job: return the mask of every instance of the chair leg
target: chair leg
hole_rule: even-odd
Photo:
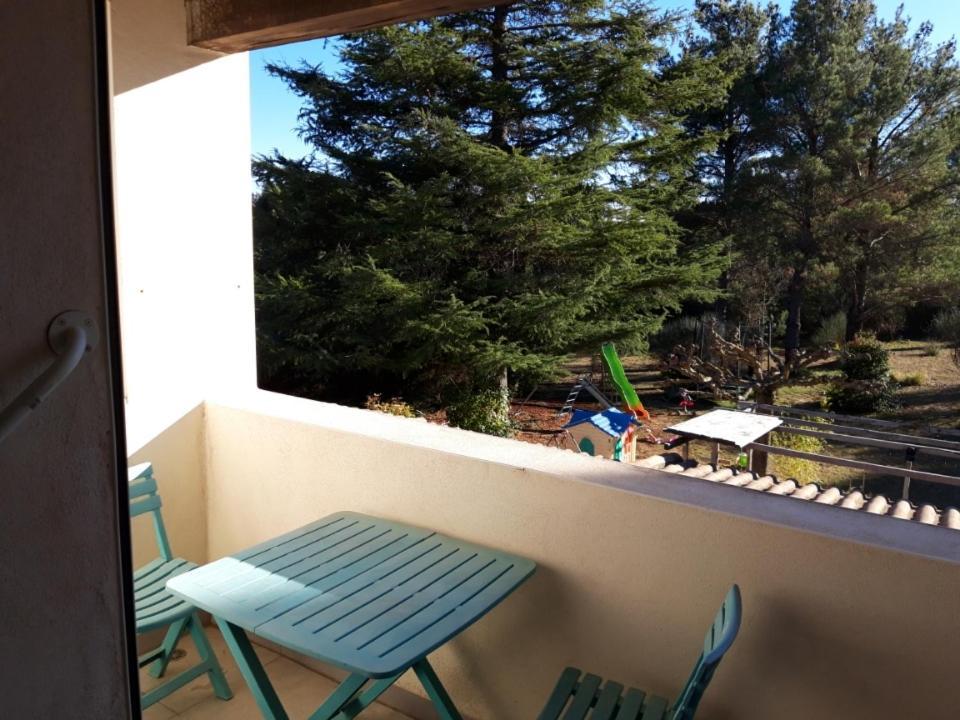
[[[188,618],[183,618],[170,625],[160,648],[162,653],[158,659],[149,666],[148,673],[155,678],[159,678],[163,676],[172,657],[174,651],[180,638],[185,630]]]
[[[225,676],[206,635],[199,618],[195,612],[187,619],[191,635],[200,656],[201,665],[205,666],[216,696],[224,701],[232,698],[233,694],[226,680]]]

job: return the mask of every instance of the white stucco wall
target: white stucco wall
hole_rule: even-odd
[[[463,712],[479,720],[528,720],[535,717],[561,668],[569,664],[668,696],[677,693],[694,661],[707,626],[730,583],[741,584],[745,614],[740,636],[711,686],[698,716],[708,720],[805,720],[810,717],[872,720],[880,717],[953,718],[960,701],[954,678],[960,641],[960,541],[955,531],[801,502],[625,466],[575,454],[379,414],[260,392],[229,405],[209,404],[206,409],[208,540],[211,559],[229,554],[339,510],[354,510],[424,526],[532,558],[540,565],[534,577],[493,612],[433,656],[435,667]],[[876,546],[870,540],[884,538],[913,548],[909,553]],[[411,675],[399,683],[410,692],[422,692]],[[924,547],[942,558],[921,557]]]
[[[126,405],[130,450],[134,451],[207,398],[256,384],[253,307],[250,181],[249,62],[245,54],[218,59],[118,94],[114,102],[117,212]]]
[[[246,54],[224,56],[186,46],[184,4],[175,0],[111,0],[111,23],[114,99],[115,192],[128,449],[134,461],[153,461],[168,517],[174,552],[199,562],[206,558],[204,480],[203,401],[221,395],[250,390],[256,383],[250,195],[249,61]],[[134,523],[135,563],[140,564],[155,552],[149,523]]]

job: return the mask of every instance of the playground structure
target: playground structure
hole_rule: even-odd
[[[586,374],[578,377],[563,405],[557,415],[562,415],[572,413],[574,405],[582,391],[586,390],[601,406],[605,410],[613,406],[612,404],[598,387],[592,381]]]
[[[579,452],[594,456],[598,456],[617,461],[632,462],[636,461],[636,438],[635,427],[640,424],[633,415],[610,406],[599,413],[588,410],[574,410],[568,423],[564,426],[568,438]]]
[[[621,362],[614,345],[610,341],[602,344],[601,352],[612,381],[619,391],[628,411],[632,412],[638,420],[650,420],[650,415],[644,407],[632,385],[627,378]]]
[[[633,448],[632,452],[619,450],[601,454],[612,459],[634,461],[637,430],[642,429],[651,443],[658,444],[662,442],[643,421],[650,421],[650,416],[627,377],[613,342],[605,342],[601,348],[601,355],[609,378],[620,394],[626,412],[618,410],[587,374],[578,377],[558,414],[562,415],[570,413],[570,421],[563,427],[572,437],[576,446],[582,451],[581,440],[574,434],[574,428],[580,427],[576,434],[581,435],[586,431],[581,427],[587,421],[587,413],[573,409],[575,404],[582,391],[586,390],[603,408],[603,412],[589,414],[598,416],[588,423],[610,437],[615,437],[600,426],[608,425],[611,418],[616,418],[616,422],[611,427],[622,428],[618,442],[622,448]],[[624,422],[616,413],[629,417],[632,422]]]

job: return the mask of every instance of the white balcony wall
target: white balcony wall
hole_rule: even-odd
[[[169,515],[175,551],[197,561],[207,556],[203,489],[202,402],[256,386],[250,197],[249,61],[246,54],[223,57],[187,46],[183,3],[164,0],[111,0],[114,101],[115,186],[128,447],[134,460],[153,460]],[[136,560],[141,561],[150,553],[149,533],[138,525],[135,529]]]
[[[960,692],[954,679],[960,636],[960,570],[956,564],[758,521],[665,498],[666,493],[685,493],[687,501],[723,502],[750,512],[795,513],[795,519],[858,525],[865,537],[906,532],[937,548],[957,550],[954,531],[861,514],[633,468],[539,447],[352,409],[263,393],[232,406],[210,404],[206,413],[209,553],[218,558],[339,510],[355,510],[416,524],[530,557],[540,565],[532,579],[474,627],[437,652],[435,667],[464,712],[477,720],[531,720],[563,667],[569,664],[671,697],[682,685],[724,592],[733,581],[741,584],[745,610],[741,635],[715,678],[699,714],[705,720],[799,720],[814,717],[872,720],[879,717],[953,718],[960,703]],[[419,693],[414,677],[399,682],[405,689]]]

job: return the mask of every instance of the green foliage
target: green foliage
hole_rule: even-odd
[[[505,390],[491,389],[486,388],[462,393],[447,406],[447,419],[449,424],[464,429],[504,437],[509,436],[512,432],[512,426],[508,414],[508,401]]]
[[[838,347],[844,343],[847,337],[847,321],[846,312],[839,311],[823,320],[820,327],[814,334],[811,339],[814,345],[821,346],[831,346]]]
[[[640,350],[668,312],[678,311],[684,301],[712,301],[721,260],[716,245],[691,242],[673,216],[696,202],[697,189],[689,173],[706,140],[683,136],[680,118],[723,93],[723,75],[709,59],[672,67],[667,57],[675,21],[635,1],[572,0],[561,4],[522,2],[384,28],[347,37],[339,47],[343,68],[335,75],[313,67],[272,67],[303,100],[300,131],[316,152],[302,163],[278,156],[258,159],[254,168],[262,189],[254,204],[257,312],[261,384],[267,387],[306,394],[355,391],[362,398],[374,387],[412,397],[452,399],[461,387],[495,389],[504,369],[528,384],[552,377],[570,353],[594,350],[605,340]]]
[[[338,42],[343,68],[335,74],[318,67],[272,68],[303,100],[299,131],[315,153],[301,162],[278,156],[256,159],[255,170],[262,189],[254,204],[259,374],[265,388],[316,396],[338,393],[361,400],[372,390],[447,401],[462,387],[496,389],[503,371],[527,387],[556,374],[566,358],[612,340],[625,350],[640,351],[669,315],[713,309],[731,325],[757,329],[776,317],[788,356],[804,342],[834,342],[862,330],[895,333],[912,305],[948,306],[960,291],[960,84],[953,44],[933,44],[928,23],[912,34],[902,13],[883,21],[870,0],[795,0],[788,13],[747,0],[696,0],[692,26],[673,57],[679,19],[638,0],[576,0],[554,4],[526,1],[354,34]],[[658,349],[684,333],[681,320],[653,341]]]
[[[924,357],[938,357],[944,347],[939,343],[929,343],[920,349],[920,355]]]
[[[792,479],[802,486],[818,480],[820,471],[820,465],[812,461],[779,455],[770,455],[769,460],[772,464],[772,470],[781,480]],[[825,446],[823,441],[818,438],[791,434],[783,432],[774,432],[771,436],[771,445],[811,453],[821,453]]]
[[[888,412],[896,408],[897,404],[895,393],[896,386],[891,382],[889,368],[889,351],[873,335],[860,335],[847,344],[841,353],[840,366],[845,378],[831,385],[826,394],[826,402],[830,410],[843,413],[865,413]]]
[[[874,381],[860,381],[835,383],[828,388],[826,395],[827,406],[831,411],[852,414],[863,414],[889,412],[894,410],[898,407],[893,385],[888,380],[878,380]]]
[[[880,19],[871,0],[794,0],[787,14],[740,0],[697,0],[698,29],[684,51],[697,57],[721,57],[734,77],[722,111],[693,114],[692,132],[722,132],[713,149],[698,166],[704,198],[694,218],[706,228],[715,228],[729,243],[734,265],[729,276],[729,309],[748,326],[784,307],[789,313],[784,342],[789,352],[827,317],[842,308],[848,320],[847,337],[865,329],[890,334],[902,327],[906,309],[920,302],[947,302],[960,292],[960,169],[957,139],[960,135],[960,79],[953,42],[934,44],[928,22],[912,33],[901,7],[891,19]]]
[[[888,379],[889,373],[889,352],[875,336],[867,335],[860,335],[845,346],[841,353],[840,360],[840,368],[848,381],[884,381]]]
[[[367,409],[403,417],[407,417],[412,418],[417,417],[417,413],[413,407],[399,398],[393,398],[383,401],[380,394],[371,394],[366,400],[364,405]]]
[[[903,387],[917,387],[922,386],[926,383],[927,377],[922,373],[919,372],[915,373],[910,373],[902,375],[891,374],[891,381],[896,385]]]
[[[960,345],[960,308],[955,307],[940,311],[934,318],[931,324],[931,332],[933,336],[941,340],[954,346]]]

